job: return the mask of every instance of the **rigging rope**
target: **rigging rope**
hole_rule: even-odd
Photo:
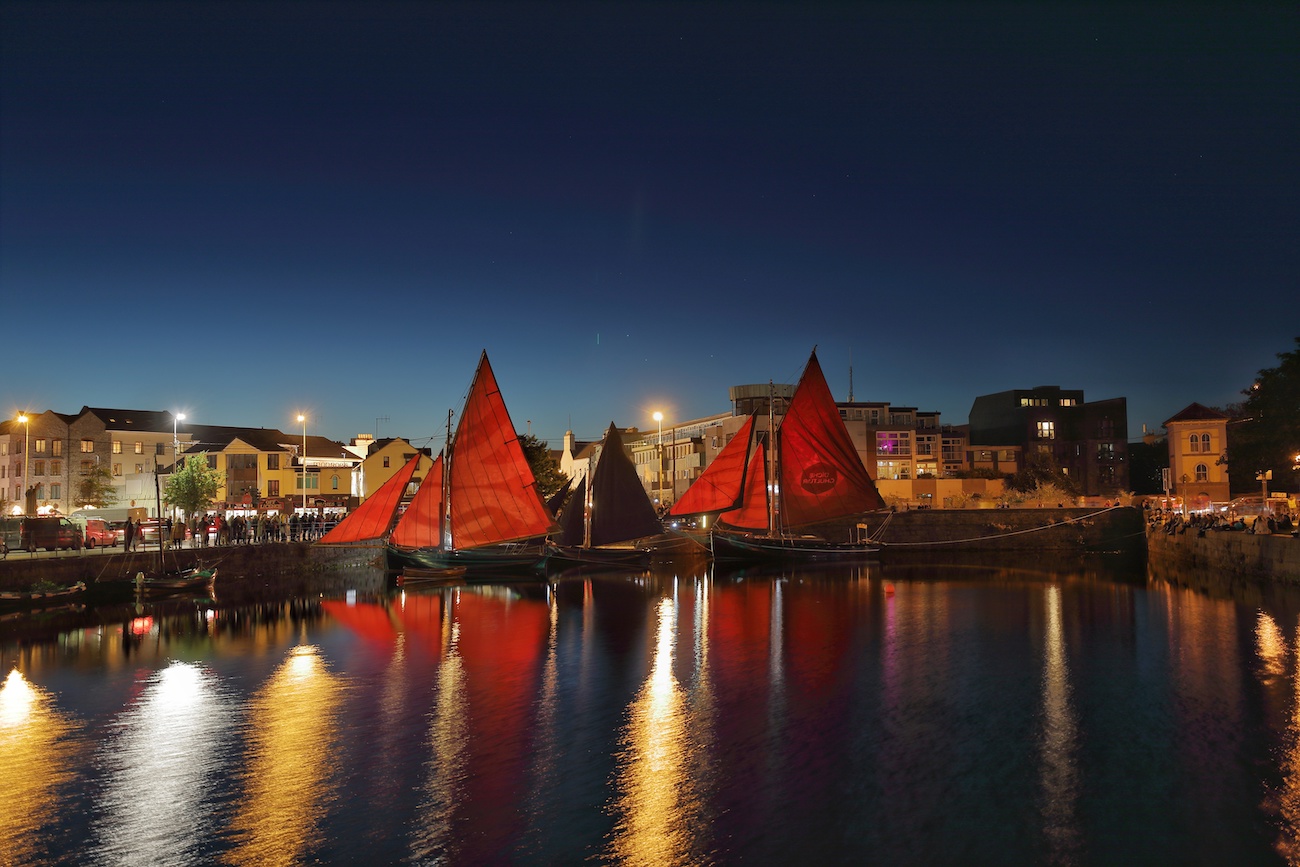
[[[1111,506],[1095,512],[1042,526],[1013,531],[1005,533],[954,540],[915,542],[880,542],[881,546],[893,548],[947,545],[961,544],[1016,536],[1037,532],[1084,521],[1125,506]]]

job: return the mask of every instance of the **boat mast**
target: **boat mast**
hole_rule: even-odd
[[[441,530],[440,535],[444,550],[449,551],[453,550],[453,543],[451,527],[450,478],[452,455],[452,424],[453,410],[449,410],[446,427],[445,456],[441,481],[443,510],[440,516]]]
[[[768,512],[768,534],[774,538],[777,534],[777,522],[776,499],[778,489],[777,462],[778,458],[776,440],[775,413],[775,390],[773,381],[769,379],[768,426],[768,460],[766,489]]]
[[[584,486],[584,500],[583,504],[584,514],[584,536],[583,547],[589,549],[591,545],[591,525],[593,498],[592,494],[595,469],[594,463],[589,462],[589,471]],[[594,460],[598,461],[600,456],[598,452]]]

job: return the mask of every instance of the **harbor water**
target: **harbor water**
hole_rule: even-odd
[[[1247,601],[1147,576],[1146,565],[1100,558],[1049,566],[861,565],[724,571],[705,565],[557,576],[546,581],[397,590],[330,577],[328,592],[233,606],[197,598],[75,614],[37,613],[0,621],[0,860],[7,864],[858,864],[1284,864],[1300,860],[1300,638],[1296,609],[1285,600]]]

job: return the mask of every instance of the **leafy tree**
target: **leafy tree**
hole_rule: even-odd
[[[558,464],[551,456],[547,441],[540,440],[531,433],[520,437],[520,443],[538,485],[538,489],[544,499],[548,499],[564,487],[568,480],[562,473]]]
[[[206,454],[188,455],[181,469],[168,477],[164,493],[164,500],[171,506],[179,507],[186,515],[187,523],[192,523],[193,515],[206,511],[213,503],[221,483],[221,477],[218,471],[208,466]]]
[[[76,497],[77,505],[99,508],[111,507],[117,503],[119,498],[108,467],[97,466],[78,482]]]
[[[1297,350],[1276,355],[1280,362],[1277,367],[1260,370],[1252,386],[1242,391],[1247,398],[1241,406],[1239,417],[1229,428],[1227,460],[1233,489],[1242,492],[1257,491],[1259,487],[1255,479],[1258,472],[1270,470],[1274,473],[1270,488],[1295,489],[1297,480],[1296,455],[1300,453],[1300,337],[1296,337]]]
[[[1046,491],[1049,485],[1054,486],[1070,496],[1078,496],[1078,484],[1064,472],[1051,454],[1046,452],[1037,452],[1027,455],[1025,466],[1007,479],[1007,487],[1023,493]]]

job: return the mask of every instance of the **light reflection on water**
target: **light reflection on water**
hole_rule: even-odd
[[[72,777],[70,765],[72,749],[69,739],[76,726],[56,709],[50,693],[30,683],[17,669],[12,669],[0,687],[0,845],[0,863],[11,864],[45,863],[45,842],[37,832],[51,820],[58,805],[58,789]]]
[[[115,720],[99,749],[100,777],[107,782],[99,796],[95,826],[98,839],[92,860],[105,865],[149,864],[164,865],[190,865],[200,858],[201,846],[214,832],[213,786],[224,776],[238,707],[228,696],[222,695],[216,677],[197,665],[174,661],[161,671],[146,675],[137,696]]]
[[[246,616],[228,610],[191,632],[158,615],[145,640],[103,640],[84,630],[18,651],[19,666],[0,689],[0,863],[644,863],[1060,863],[1300,863],[1300,632],[1295,611],[1236,602],[1157,582],[1114,580],[1107,572],[867,568],[581,577],[547,586],[477,587],[321,602]]]
[[[299,863],[321,830],[320,825],[332,796],[337,727],[334,717],[342,701],[342,680],[328,672],[316,645],[298,645],[251,700],[247,728],[247,753],[241,797],[235,807],[230,827],[236,848],[225,859],[233,865],[283,865]]]

